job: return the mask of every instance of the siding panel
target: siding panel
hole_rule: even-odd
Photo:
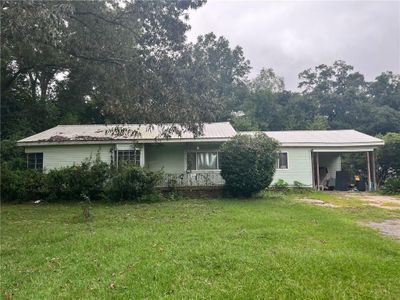
[[[70,146],[60,146],[26,147],[25,150],[26,153],[38,152],[43,152],[43,166],[45,170],[56,169],[82,163],[85,159],[91,158],[95,160],[98,154],[101,160],[107,163],[111,163],[111,145],[72,145]]]
[[[311,148],[281,148],[282,152],[288,152],[288,169],[277,169],[273,179],[272,185],[280,179],[282,179],[290,185],[293,185],[293,181],[298,181],[307,186],[312,186],[312,171],[311,152]]]

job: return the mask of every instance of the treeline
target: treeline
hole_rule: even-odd
[[[231,121],[238,130],[340,129],[352,128],[374,135],[400,131],[400,76],[389,71],[381,73],[371,82],[365,80],[364,76],[342,61],[337,61],[330,65],[320,65],[299,73],[299,92],[286,91],[283,79],[268,68],[263,69],[255,79],[249,79],[250,63],[245,57],[241,47],[231,47],[228,40],[212,33],[199,37],[196,43],[187,42],[185,35],[189,27],[187,21],[188,11],[204,4],[203,0],[183,1],[73,1],[1,1],[1,124],[2,160],[11,160],[19,155],[14,146],[15,140],[60,124],[117,123],[154,123],[171,122],[184,124],[191,130],[198,130],[198,121]]]

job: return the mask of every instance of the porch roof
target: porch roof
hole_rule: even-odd
[[[143,143],[166,142],[193,142],[216,141],[227,141],[237,133],[229,122],[216,122],[214,123],[204,123],[202,135],[196,136],[191,132],[176,124],[119,124],[114,124],[106,125],[102,124],[86,125],[60,125],[18,141],[16,145],[23,146],[50,145],[59,144],[102,144],[136,142]],[[175,132],[182,131],[180,135]]]
[[[282,146],[291,147],[363,147],[376,147],[384,144],[384,141],[380,139],[360,132],[355,130],[294,130],[292,131],[263,131],[267,136],[276,139]],[[244,134],[254,134],[257,132],[241,132]]]

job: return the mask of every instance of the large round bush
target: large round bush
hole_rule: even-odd
[[[140,201],[141,198],[145,196],[150,196],[155,194],[155,190],[156,186],[160,181],[162,177],[161,172],[154,172],[144,168],[129,164],[120,167],[116,175],[112,177],[108,187],[108,196],[110,200],[115,201],[127,201],[129,200]]]
[[[221,175],[225,181],[225,187],[227,192],[235,196],[249,196],[267,187],[271,184],[276,167],[277,153],[279,146],[278,142],[260,133],[253,135],[238,135],[222,145],[220,156],[220,163]]]

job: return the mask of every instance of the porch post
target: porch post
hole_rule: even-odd
[[[375,152],[373,151],[371,152],[372,158],[372,185],[373,183],[372,190],[375,191],[376,191],[376,165]]]
[[[320,179],[319,164],[319,154],[320,153],[316,152],[316,165],[317,181],[317,190],[320,190]]]
[[[370,157],[370,152],[366,152],[367,158],[367,162],[368,178],[368,191],[371,191],[372,186],[371,183],[371,174]]]
[[[316,185],[315,180],[315,151],[314,153],[312,149],[311,152],[311,157],[312,173],[312,185],[314,189]]]
[[[142,144],[142,146],[137,148],[135,147],[135,151],[137,149],[140,151],[140,166],[143,167],[145,166],[145,144]]]

